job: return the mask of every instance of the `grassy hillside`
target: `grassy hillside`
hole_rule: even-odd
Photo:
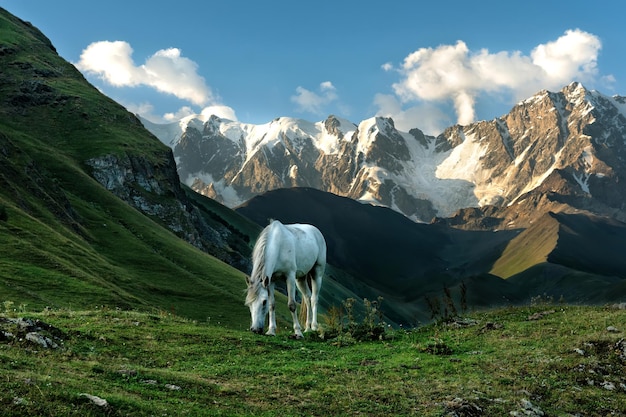
[[[42,308],[46,306],[57,307],[92,308],[99,305],[126,308],[157,308],[174,311],[185,316],[203,319],[210,315],[223,315],[224,324],[240,326],[246,322],[247,316],[240,293],[245,286],[241,273],[192,247],[129,207],[109,196],[111,215],[106,215],[100,210],[78,201],[73,205],[81,216],[83,226],[89,234],[88,240],[68,232],[59,233],[46,224],[10,206],[8,210],[8,221],[0,223],[0,235],[6,244],[0,260],[0,292],[5,300]]]
[[[503,278],[508,278],[516,274],[524,271],[538,264],[545,262],[552,250],[556,247],[558,236],[559,222],[549,214],[546,214],[531,226],[509,242],[501,257],[495,262],[490,272]]]
[[[162,176],[173,164],[170,150],[147,132],[133,115],[89,85],[74,67],[59,57],[47,38],[29,24],[0,9],[0,243],[0,299],[35,308],[92,308],[99,306],[171,311],[184,316],[201,320],[211,317],[227,326],[244,329],[249,324],[249,313],[243,303],[244,277],[242,273],[185,242],[164,227],[164,222],[157,216],[147,216],[115,196],[92,177],[92,169],[86,161],[106,155],[139,159],[148,167],[149,179],[163,188],[162,194],[152,193],[133,183],[124,184],[137,195],[157,207],[195,206],[176,200],[183,197],[178,182]],[[207,222],[227,223],[232,231],[222,251],[250,251],[246,244],[253,232],[238,215],[238,221],[224,220],[225,213],[214,213],[197,203],[196,207]]]
[[[438,323],[408,331],[387,331],[384,341],[356,342],[347,335],[325,341],[311,336],[298,341],[287,338],[288,332],[282,327],[277,337],[260,336],[215,325],[215,320],[191,321],[163,312],[152,314],[102,309],[89,311],[50,310],[40,313],[9,312],[0,316],[0,327],[11,330],[17,337],[0,339],[0,404],[4,416],[38,415],[57,416],[145,416],[162,415],[297,416],[407,415],[423,416],[506,416],[510,415],[589,416],[622,416],[626,407],[626,345],[623,339],[626,323],[623,310],[606,307],[579,307],[543,304],[476,313],[449,323]],[[34,330],[59,347],[47,348],[25,339],[24,332]]]

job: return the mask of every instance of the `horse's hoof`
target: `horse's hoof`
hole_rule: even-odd
[[[301,334],[293,334],[289,336],[290,339],[299,340],[304,338],[305,337]]]
[[[275,331],[270,331],[268,330],[265,334],[268,336],[276,336],[276,335]]]

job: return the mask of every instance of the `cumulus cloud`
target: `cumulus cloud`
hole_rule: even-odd
[[[203,120],[208,120],[212,114],[221,118],[236,121],[238,120],[234,110],[230,107],[225,105],[212,105],[210,106],[204,107],[198,115],[190,106],[183,106],[177,111],[164,114],[159,121],[154,122],[174,122],[182,119],[188,116],[197,116]]]
[[[375,116],[393,117],[395,127],[401,131],[408,131],[418,126],[426,135],[436,135],[442,132],[448,126],[452,124],[449,116],[436,105],[429,103],[425,103],[404,109],[402,108],[402,104],[396,96],[387,94],[377,94],[374,99],[374,103],[379,109]]]
[[[177,121],[185,117],[196,114],[194,110],[189,106],[184,106],[180,108],[175,112],[170,112],[166,113],[162,116],[162,120],[168,122],[172,122]]]
[[[319,92],[314,92],[306,89],[300,86],[296,87],[296,95],[291,96],[291,101],[297,104],[298,111],[303,112],[308,112],[319,115],[324,113],[323,107],[334,101],[338,100],[338,96],[336,92],[336,89],[330,81],[324,81],[319,86]]]
[[[139,115],[144,118],[152,122],[157,123],[163,123],[163,118],[159,116],[154,113],[154,107],[151,103],[147,102],[138,103],[129,103],[119,102],[130,112]]]
[[[106,82],[116,87],[145,85],[164,93],[171,94],[181,99],[187,100],[196,105],[205,105],[215,100],[211,91],[204,79],[197,73],[198,67],[195,62],[181,55],[180,49],[176,48],[163,49],[158,51],[146,60],[144,64],[136,66],[132,58],[133,50],[129,43],[122,41],[100,41],[90,44],[82,53],[80,59],[76,66],[81,71],[98,76]]]
[[[485,49],[475,52],[470,51],[465,42],[459,41],[453,45],[443,45],[436,48],[422,48],[408,55],[397,70],[401,77],[400,81],[392,85],[394,92],[403,104],[414,102],[451,101],[454,105],[458,123],[467,124],[475,120],[475,102],[482,93],[506,93],[516,100],[527,97],[541,89],[558,89],[572,81],[592,81],[598,76],[597,57],[602,45],[600,39],[593,34],[576,29],[567,31],[557,40],[537,45],[528,56],[519,51],[505,51],[492,53]],[[382,65],[385,71],[393,70],[393,65],[387,63]]]
[[[234,110],[231,107],[223,105],[213,105],[204,108],[201,112],[201,114],[206,120],[212,115],[214,115],[221,118],[226,119],[233,121],[237,121],[238,120]]]
[[[183,106],[174,112],[169,112],[162,115],[156,114],[154,106],[148,102],[144,102],[139,104],[133,103],[121,103],[129,111],[139,115],[145,119],[157,124],[170,123],[178,121],[188,116],[195,116],[203,120],[208,120],[211,115],[215,115],[221,118],[236,121],[238,120],[235,111],[231,107],[224,105],[213,105],[205,107],[198,113],[190,106]]]

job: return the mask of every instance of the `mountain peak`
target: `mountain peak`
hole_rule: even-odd
[[[327,119],[323,122],[325,130],[331,135],[338,137],[343,137],[347,132],[356,130],[356,125],[346,120],[339,119],[334,115],[329,115]]]
[[[575,93],[579,94],[582,93],[587,92],[587,90],[582,83],[577,81],[573,81],[561,90],[565,93]]]
[[[567,99],[571,102],[580,102],[588,99],[589,91],[584,87],[582,83],[578,82],[571,82],[568,86],[564,87],[561,91]]]

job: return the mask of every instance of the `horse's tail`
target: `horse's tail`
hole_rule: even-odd
[[[306,304],[304,301],[305,294],[302,294],[302,301],[300,304],[300,316],[299,314],[298,320],[300,320],[300,323],[306,323]],[[313,284],[310,282],[313,281],[313,270],[312,270],[305,276],[304,281],[309,289],[310,292],[313,288]]]

